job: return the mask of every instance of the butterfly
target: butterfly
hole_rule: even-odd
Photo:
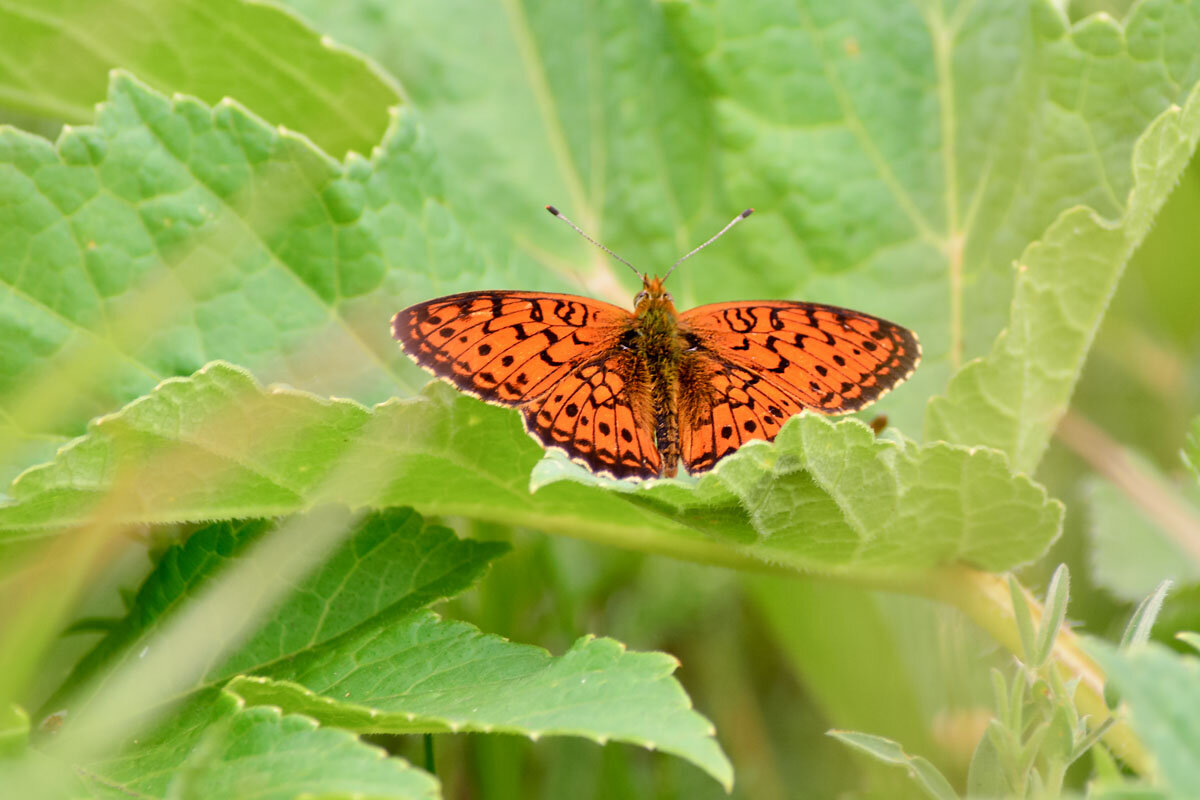
[[[705,472],[749,440],[772,440],[788,418],[805,411],[834,416],[865,408],[911,375],[921,358],[917,335],[902,326],[868,314],[834,306],[795,301],[742,301],[717,303],[679,312],[662,285],[677,265],[716,240],[753,210],[744,211],[713,237],[678,260],[661,279],[643,273],[586,234],[552,206],[546,207],[581,235],[633,269],[643,281],[632,312],[608,303],[570,294],[512,291],[472,291],[429,300],[399,311],[392,320],[393,336],[417,364],[475,398],[521,410],[526,430],[546,448],[558,448],[595,473],[623,480],[676,476],[680,462],[692,475]]]

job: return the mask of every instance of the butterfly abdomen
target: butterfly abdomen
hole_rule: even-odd
[[[680,338],[675,309],[668,297],[652,297],[639,306],[637,317],[637,344],[650,386],[656,445],[662,460],[662,475],[673,478],[676,474],[679,460],[679,429],[678,416],[680,384],[679,379],[680,366],[684,355],[684,344]]]

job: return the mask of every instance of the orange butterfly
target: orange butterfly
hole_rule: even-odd
[[[690,474],[704,472],[750,439],[772,440],[787,419],[805,410],[828,415],[850,413],[870,404],[911,375],[921,358],[917,335],[902,326],[857,311],[807,302],[749,301],[710,304],[679,313],[662,284],[678,264],[712,242],[752,212],[750,208],[674,264],[662,279],[638,273],[643,282],[633,313],[610,304],[574,295],[515,291],[474,291],[433,299],[402,310],[392,320],[393,335],[416,363],[486,402],[522,409],[526,430],[546,448],[559,448],[594,472],[618,478],[675,477],[680,459]],[[587,239],[635,270],[631,265],[589,237],[551,205],[546,207]]]

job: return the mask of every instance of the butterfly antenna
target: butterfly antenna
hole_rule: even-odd
[[[753,208],[748,208],[732,220],[717,233],[709,239],[680,258],[675,262],[663,277],[664,282],[678,265],[690,257],[714,242],[739,222],[752,214],[754,210]]]
[[[631,268],[640,279],[644,275],[629,262],[619,256],[602,244],[592,238],[562,213],[554,205],[547,205],[546,210],[554,216],[562,220],[572,227],[576,232],[589,242],[604,251],[617,260]]]

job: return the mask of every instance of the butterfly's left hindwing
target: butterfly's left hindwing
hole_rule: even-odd
[[[556,383],[552,390],[524,408],[526,429],[547,447],[558,447],[596,473],[606,473],[617,478],[650,478],[659,475],[663,463],[653,435],[654,419],[646,370],[632,351],[616,349],[584,364]]]
[[[885,320],[848,309],[811,303],[763,301],[713,304],[692,309],[680,315],[680,328],[696,337],[703,348],[725,362],[750,370],[800,402],[805,408],[824,414],[841,414],[864,408],[912,374],[920,359],[920,347],[914,332]]]

